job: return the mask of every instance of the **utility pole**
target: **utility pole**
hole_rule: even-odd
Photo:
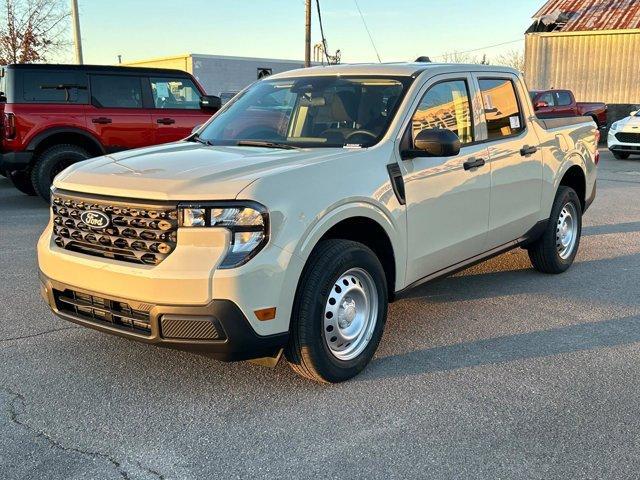
[[[305,67],[311,67],[311,0],[305,0],[306,12],[305,17],[306,21],[305,22]]]
[[[77,0],[72,0],[72,19],[74,32],[75,55],[77,64],[83,64],[82,44],[80,28],[80,24],[78,10],[78,5]]]

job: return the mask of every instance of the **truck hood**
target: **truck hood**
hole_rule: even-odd
[[[206,146],[199,143],[179,142],[104,156],[74,164],[57,176],[54,181],[54,188],[72,191],[122,197],[155,200],[210,200],[235,199],[239,193],[256,179],[284,170],[303,167],[350,153],[342,148],[288,150],[250,147],[223,146]]]

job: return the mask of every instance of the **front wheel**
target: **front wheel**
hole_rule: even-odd
[[[582,222],[582,206],[578,196],[572,188],[564,186],[560,186],[556,195],[549,220],[545,230],[541,237],[527,248],[529,257],[534,268],[543,273],[559,274],[565,271],[572,265],[578,250],[581,236]]]
[[[627,153],[613,152],[614,159],[615,158],[619,160],[625,160],[629,158],[631,154]]]
[[[327,240],[320,243],[311,255],[301,277],[294,302],[290,339],[284,354],[293,370],[302,376],[321,383],[336,383],[350,379],[362,371],[373,357],[382,336],[387,315],[388,299],[386,276],[379,259],[369,248],[362,244],[346,240]]]

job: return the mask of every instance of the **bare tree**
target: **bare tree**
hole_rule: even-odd
[[[16,63],[29,63],[46,61],[49,56],[57,53],[69,45],[66,37],[69,27],[68,18],[70,14],[65,0],[5,0],[4,4],[0,9],[2,20],[0,24],[0,60],[1,64]]]
[[[521,72],[524,72],[525,68],[525,56],[523,50],[510,50],[496,57],[495,58],[494,63],[501,65],[508,66],[516,69]]]

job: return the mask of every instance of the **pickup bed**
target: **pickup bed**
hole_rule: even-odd
[[[597,130],[590,117],[537,119],[520,73],[505,67],[412,63],[320,67],[287,72],[258,81],[225,105],[215,116],[186,140],[140,150],[112,154],[70,166],[54,179],[51,220],[38,242],[38,260],[43,297],[58,316],[90,328],[149,344],[193,351],[227,361],[252,359],[275,364],[283,353],[295,372],[319,382],[341,382],[359,373],[373,357],[385,327],[388,303],[403,297],[411,288],[519,246],[528,250],[533,267],[544,273],[561,273],[570,267],[579,249],[583,214],[596,196]]]
[[[545,118],[575,116],[587,116],[591,117],[600,130],[607,127],[607,114],[608,108],[606,104],[598,102],[594,103],[576,102],[573,92],[569,90],[557,90],[535,90],[530,92],[532,101],[536,115],[540,118]]]

